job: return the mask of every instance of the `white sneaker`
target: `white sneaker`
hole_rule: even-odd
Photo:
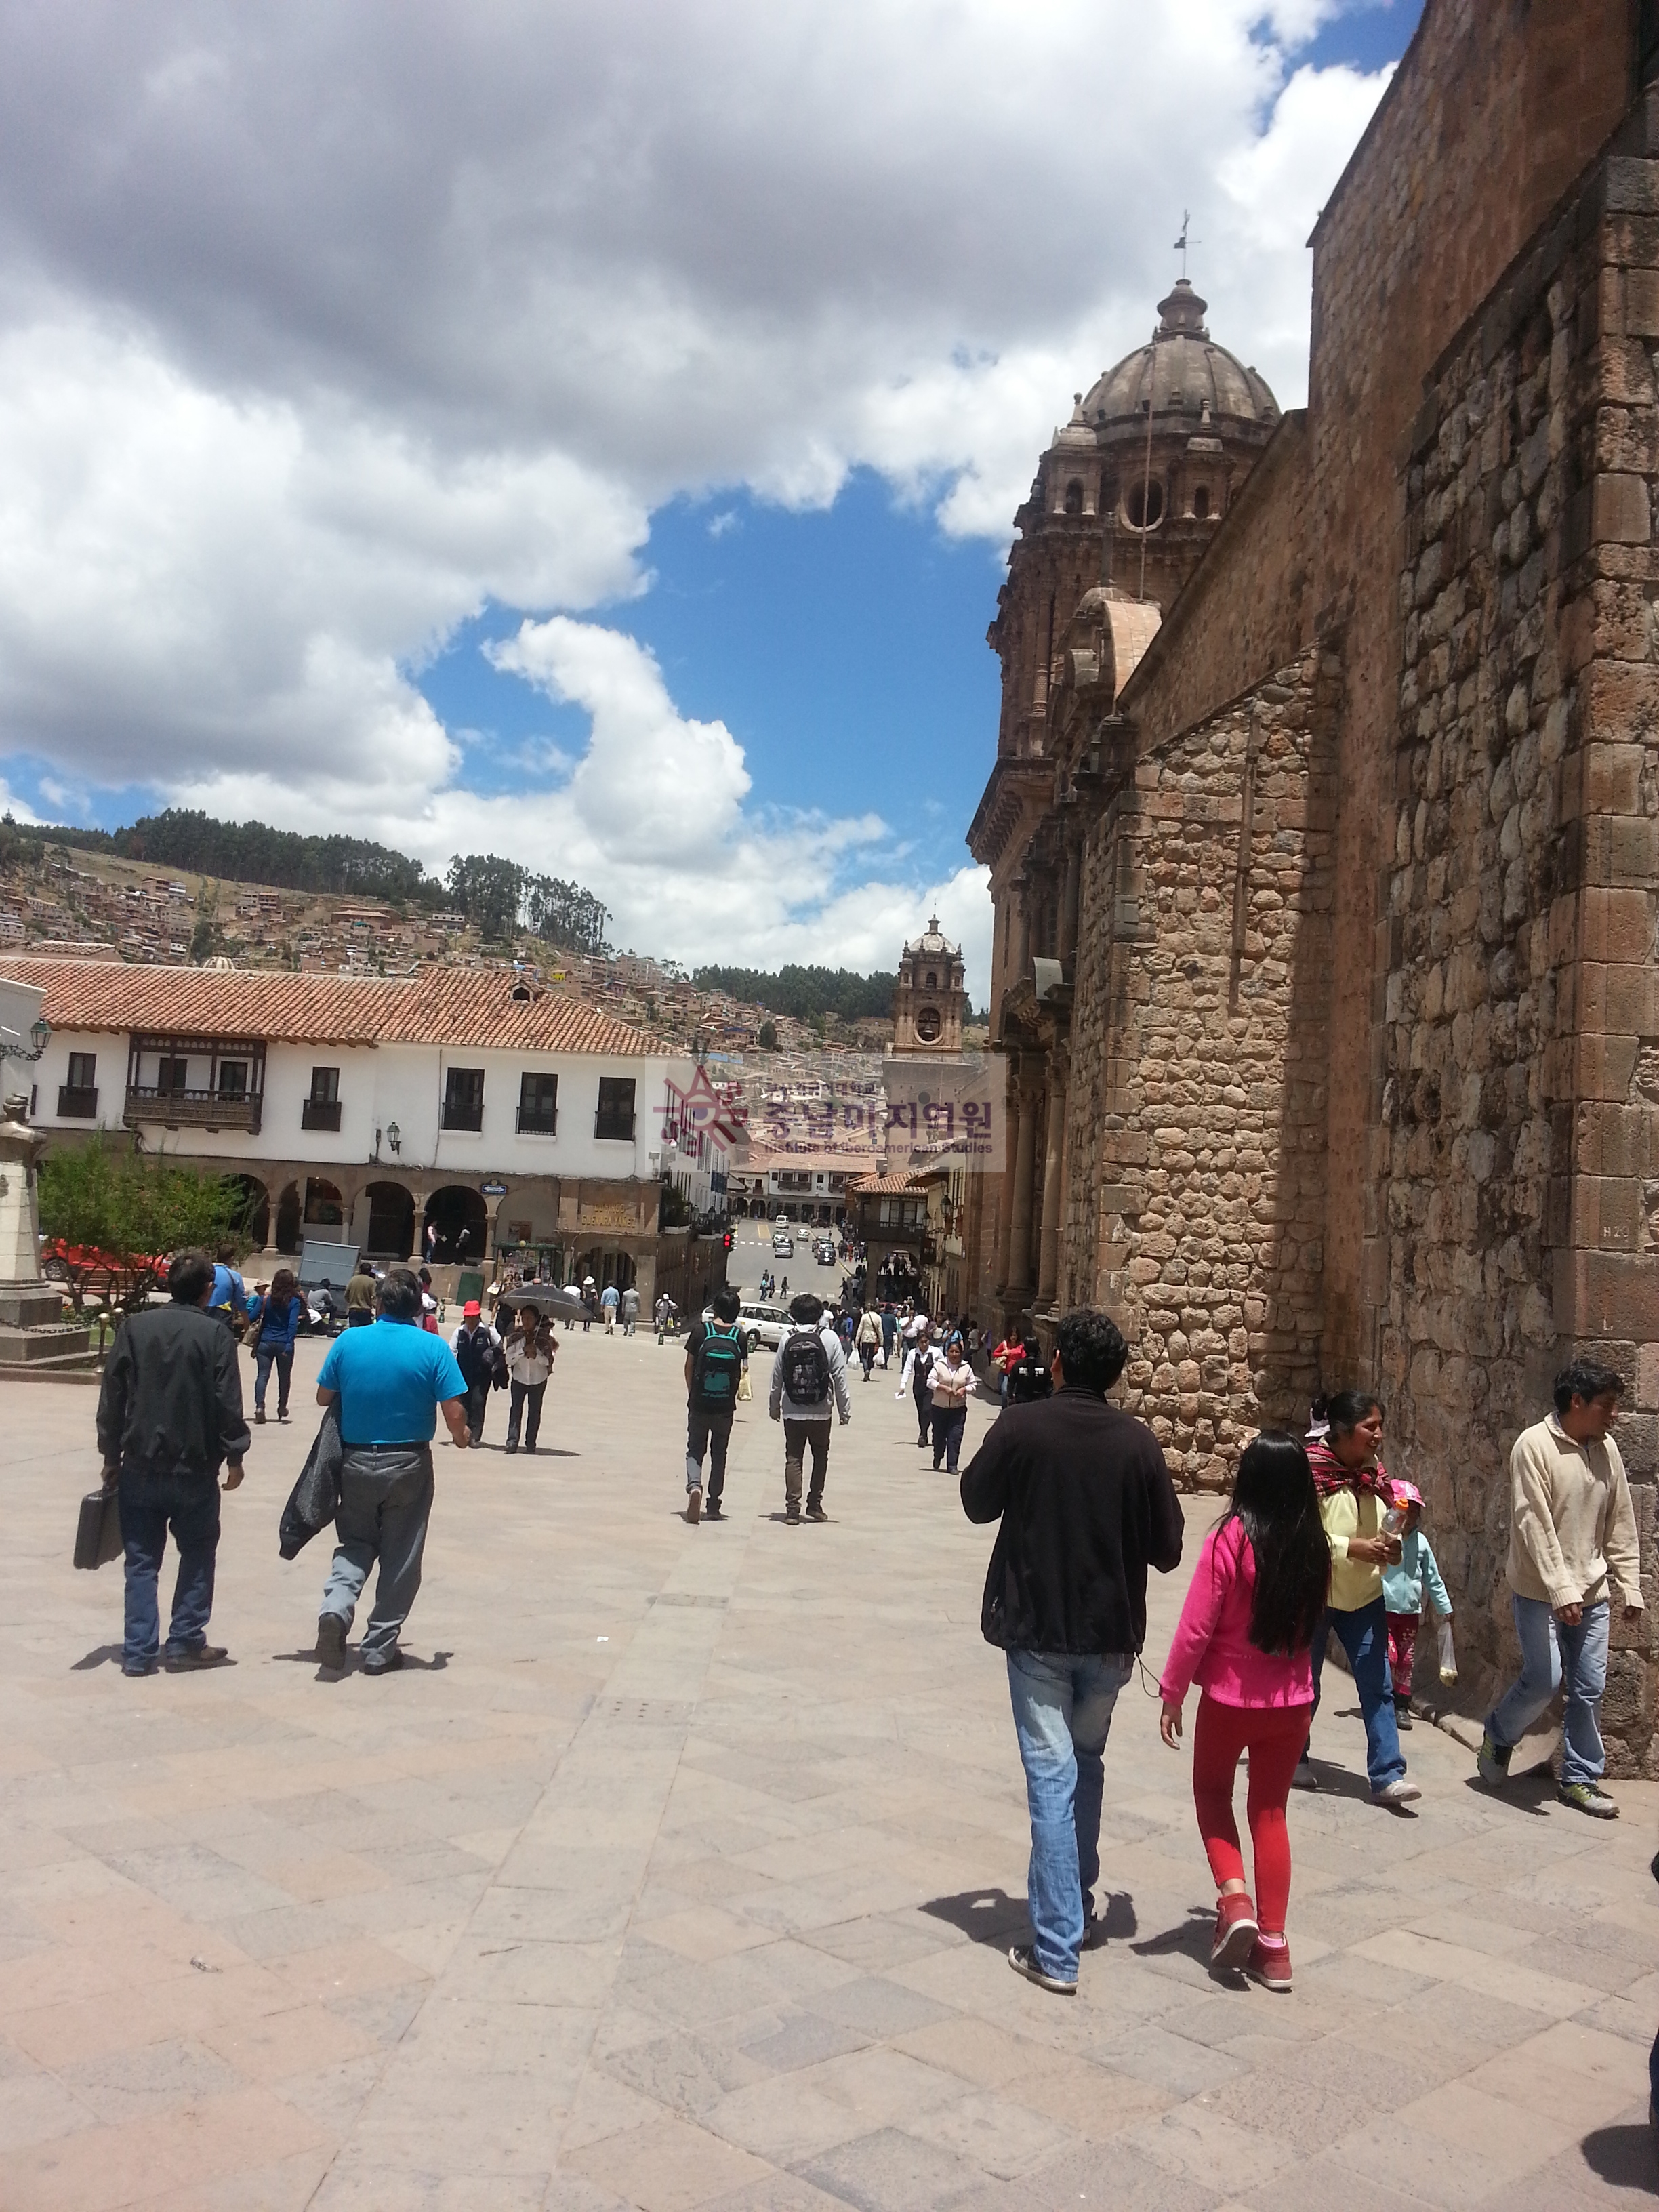
[[[1371,1793],[1371,1802],[1389,1809],[1397,1808],[1418,1801],[1422,1794],[1419,1786],[1404,1778],[1399,1778]]]

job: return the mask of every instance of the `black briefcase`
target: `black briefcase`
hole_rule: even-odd
[[[78,1569],[94,1570],[122,1555],[123,1548],[117,1490],[100,1488],[82,1498],[74,1548],[74,1566]]]

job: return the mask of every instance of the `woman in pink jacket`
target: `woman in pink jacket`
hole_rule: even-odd
[[[1186,1692],[1195,1680],[1201,1691],[1194,1733],[1194,1790],[1198,1820],[1219,1894],[1211,1962],[1212,1970],[1241,1968],[1269,1990],[1289,1990],[1292,1973],[1285,1930],[1291,1869],[1285,1807],[1314,1702],[1310,1645],[1324,1615],[1331,1559],[1308,1457],[1301,1443],[1286,1435],[1262,1435],[1243,1451],[1227,1513],[1204,1543],[1160,1682],[1162,1740],[1178,1748]],[[1247,1887],[1232,1799],[1237,1760],[1249,1749],[1248,1809],[1260,1912]]]

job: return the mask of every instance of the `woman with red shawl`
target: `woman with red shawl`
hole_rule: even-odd
[[[1419,1787],[1407,1779],[1395,1714],[1388,1656],[1388,1627],[1381,1569],[1401,1557],[1401,1539],[1385,1529],[1382,1517],[1391,1504],[1389,1477],[1378,1456],[1384,1410],[1373,1394],[1346,1390],[1325,1401],[1316,1401],[1306,1447],[1333,1563],[1326,1615],[1313,1644],[1314,1711],[1318,1709],[1328,1629],[1335,1633],[1352,1666],[1366,1731],[1368,1775],[1373,1802],[1394,1810],[1420,1797]],[[1318,1787],[1310,1758],[1310,1740],[1294,1777],[1296,1787]]]

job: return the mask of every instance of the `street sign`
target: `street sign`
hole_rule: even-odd
[[[507,1187],[505,1182],[495,1180],[483,1182],[480,1186],[481,1194],[487,1199],[500,1199],[507,1195]]]

